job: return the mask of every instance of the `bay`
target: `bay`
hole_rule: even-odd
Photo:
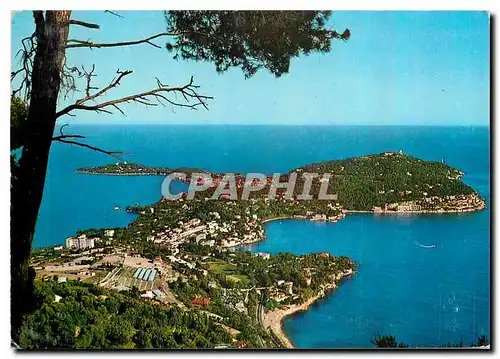
[[[90,144],[109,150],[122,150],[128,153],[125,160],[151,166],[198,167],[220,172],[286,172],[293,168],[318,161],[343,158],[387,151],[400,151],[427,160],[443,161],[465,172],[464,181],[476,189],[488,201],[488,208],[478,213],[429,216],[391,216],[351,215],[335,224],[321,224],[305,221],[270,222],[266,226],[267,240],[256,244],[252,249],[274,253],[282,251],[297,253],[328,251],[335,255],[347,255],[360,264],[358,275],[342,283],[340,288],[307,311],[285,319],[283,328],[297,347],[308,348],[371,347],[370,340],[376,332],[397,335],[398,339],[412,345],[434,346],[464,339],[467,345],[479,335],[490,334],[490,218],[489,204],[490,186],[489,127],[351,126],[176,126],[72,125],[65,128],[65,132],[85,135]],[[34,247],[62,244],[65,238],[84,228],[127,226],[135,217],[123,211],[127,205],[152,203],[160,199],[162,177],[126,177],[77,174],[76,168],[106,164],[115,161],[104,155],[78,147],[55,143],[51,150],[45,189],[35,236]],[[418,247],[415,242],[437,245],[432,249]]]

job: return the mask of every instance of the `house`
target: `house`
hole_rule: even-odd
[[[114,236],[114,232],[116,232],[112,229],[110,230],[106,230],[104,231],[104,235],[107,237],[112,237]]]
[[[206,238],[206,233],[202,233],[198,235],[195,238],[196,243],[197,243],[201,240],[205,240]]]
[[[270,259],[270,255],[271,254],[262,252],[258,252],[254,255],[258,256],[263,257],[261,258],[268,260],[266,259]]]
[[[285,293],[281,292],[278,292],[276,296],[273,298],[278,302],[280,302],[288,298],[288,297]]]
[[[242,348],[248,347],[247,346],[246,342],[245,342],[241,340],[236,340],[235,343],[236,346],[241,349]]]
[[[163,292],[159,291],[161,290],[156,289],[152,291],[155,296],[158,297],[163,297]]]
[[[150,299],[154,298],[154,295],[152,291],[147,291],[146,293],[141,295],[142,298],[146,298]]]
[[[315,214],[311,220],[314,221],[326,221],[327,217],[325,214],[316,214],[316,216]]]
[[[67,277],[63,277],[65,276],[61,277],[58,277],[57,281],[59,282],[57,283],[62,283],[67,282]]]
[[[322,252],[317,254],[320,255],[318,256],[325,258],[329,258],[330,256],[331,255],[327,252]]]
[[[212,247],[215,246],[215,240],[212,239],[212,240],[205,241],[200,244],[208,246]]]
[[[192,305],[196,307],[202,307],[207,305],[210,304],[210,298],[204,297],[201,297],[197,298],[193,298],[192,301]]]
[[[62,250],[63,248],[63,246],[55,246],[53,249],[53,250],[58,251]]]
[[[421,206],[419,205],[413,204],[409,203],[411,204],[406,204],[398,205],[397,208],[398,211],[419,211],[421,210]]]

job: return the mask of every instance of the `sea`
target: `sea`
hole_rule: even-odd
[[[65,127],[65,133],[85,135],[88,144],[108,150],[125,151],[122,160],[153,166],[202,168],[219,172],[286,172],[295,167],[320,161],[391,151],[398,151],[427,160],[442,161],[465,172],[464,181],[478,191],[487,201],[487,209],[467,214],[419,215],[388,215],[350,214],[338,223],[321,223],[299,220],[272,221],[264,226],[268,239],[251,246],[250,250],[274,253],[287,252],[298,254],[327,251],[335,255],[347,255],[359,264],[358,273],[345,281],[333,292],[307,310],[285,318],[282,327],[297,348],[373,348],[370,341],[377,333],[395,335],[398,340],[413,346],[438,346],[461,341],[470,344],[481,335],[490,335],[490,128],[484,127],[359,126],[318,126],[130,125],[72,125]],[[117,162],[114,158],[83,148],[55,142],[51,149],[44,194],[37,224],[34,248],[63,244],[66,238],[81,229],[125,227],[136,217],[123,211],[127,205],[150,204],[160,200],[162,177],[106,176],[75,173],[76,168],[102,165]]]

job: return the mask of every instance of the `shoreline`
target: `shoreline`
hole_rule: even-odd
[[[109,173],[89,172],[76,170],[75,173],[82,174],[94,175],[115,176],[164,176],[168,175],[174,172],[164,173],[145,172],[141,173]]]
[[[326,286],[316,295],[310,298],[301,304],[288,306],[284,309],[276,309],[270,312],[264,312],[262,321],[263,321],[264,330],[269,330],[285,345],[285,349],[296,349],[296,348],[286,333],[283,327],[283,321],[285,317],[292,315],[301,311],[307,311],[311,305],[323,298],[338,287],[334,282]],[[375,215],[394,214],[398,215],[439,214],[475,212],[487,208],[484,201],[481,206],[472,208],[465,210],[451,210],[439,212],[437,211],[384,211],[378,212],[372,210],[368,211],[344,210],[345,214],[351,213],[370,214]],[[262,224],[277,220],[304,219],[308,218],[304,216],[285,216],[270,218],[262,221]],[[340,278],[342,280],[353,275],[355,272],[354,269],[351,273],[345,274]],[[267,238],[265,237],[252,241],[251,243],[259,242]],[[325,222],[334,222],[326,220]]]
[[[385,210],[381,211],[365,210],[346,210],[345,213],[358,213],[362,214],[385,215],[402,215],[407,214],[411,215],[426,214],[438,215],[440,214],[463,213],[469,213],[479,211],[485,209],[486,205],[481,206],[472,208],[462,209],[440,210],[431,210],[409,211],[401,211],[397,210],[393,211]]]
[[[309,307],[332,292],[339,287],[334,282],[327,285],[316,295],[310,298],[301,304],[290,305],[285,309],[276,309],[270,312],[264,312],[263,317],[264,330],[269,330],[278,337],[280,341],[284,344],[286,349],[297,349],[295,347],[287,335],[283,327],[283,321],[285,317],[290,316],[301,311],[307,311]],[[347,277],[351,277],[355,272],[354,270],[341,276],[340,280],[344,280]]]
[[[281,220],[296,219],[307,219],[307,217],[305,216],[298,215],[294,216],[284,216],[269,218],[261,221],[261,224],[264,224],[269,222]]]

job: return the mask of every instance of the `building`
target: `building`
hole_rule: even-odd
[[[192,305],[196,307],[202,307],[207,305],[210,304],[210,298],[204,297],[198,297],[200,298],[196,298],[192,299]]]
[[[96,238],[89,238],[84,234],[74,238],[76,237],[70,237],[66,239],[66,247],[69,249],[81,249],[94,248],[95,246],[95,242]]]
[[[400,211],[404,212],[405,211],[419,211],[421,210],[421,206],[416,204],[408,203],[410,204],[402,204],[397,206],[397,210]]]
[[[161,256],[155,256],[153,259],[153,264],[156,264],[161,265],[163,262]]]
[[[258,252],[254,255],[262,257],[264,259],[270,259],[270,255],[271,254],[262,252]]]
[[[104,233],[105,236],[108,237],[112,237],[114,236],[114,232],[116,232],[112,229],[108,229],[110,230],[105,230]]]
[[[155,298],[154,297],[154,295],[152,291],[146,291],[146,293],[141,295],[141,297],[151,299]]]
[[[213,240],[209,240],[207,241],[201,242],[201,245],[204,245],[212,247],[215,246],[215,240],[211,239]]]
[[[327,216],[324,214],[316,214],[316,216],[315,214],[311,220],[316,221],[325,221],[327,220]]]
[[[157,297],[163,297],[163,292],[159,291],[161,290],[156,289],[152,291],[156,298]]]
[[[246,342],[245,342],[241,340],[236,340],[235,343],[236,346],[241,349],[242,348],[246,348],[247,346]]]

